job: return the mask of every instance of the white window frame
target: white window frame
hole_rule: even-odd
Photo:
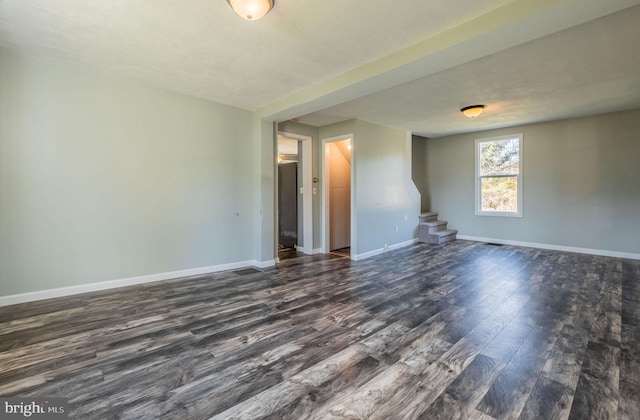
[[[523,135],[520,133],[490,138],[475,139],[475,214],[479,216],[516,217],[523,218],[523,139]],[[518,138],[519,148],[519,169],[518,174],[514,174],[494,176],[482,176],[480,173],[480,157],[479,149],[481,144],[491,142],[508,140]],[[517,177],[517,202],[518,212],[482,211],[481,188],[481,180],[484,178],[494,178],[497,177]]]

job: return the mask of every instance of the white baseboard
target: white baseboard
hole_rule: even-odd
[[[275,258],[271,260],[263,261],[252,260],[248,265],[245,265],[245,267],[250,266],[254,266],[258,268],[267,268],[274,267],[276,264]],[[217,271],[221,271],[223,270],[219,270]]]
[[[532,248],[552,250],[568,252],[602,256],[626,259],[640,260],[640,254],[615,251],[592,249],[549,244],[527,242],[490,238],[478,237],[458,234],[457,239],[479,242],[484,242],[526,247]]]
[[[354,255],[350,258],[353,260],[361,260],[382,254],[389,251],[401,248],[415,244],[418,240],[418,238],[416,238],[400,243],[391,245],[386,248],[382,248],[371,251],[365,253]]]
[[[324,252],[322,248],[317,248],[312,250],[314,251],[312,252],[314,255],[317,254],[323,254]]]
[[[266,268],[275,266],[275,260],[263,261],[250,260],[239,262],[168,272],[100,282],[79,285],[46,290],[18,294],[6,296],[0,296],[0,307],[22,303],[67,296],[78,294],[136,285],[153,282],[205,274],[238,269],[254,266],[260,268]]]
[[[313,254],[313,250],[309,248],[301,247],[297,247],[296,250],[298,252],[300,252],[306,255],[311,255]]]

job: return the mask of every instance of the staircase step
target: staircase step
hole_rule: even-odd
[[[448,222],[437,220],[438,213],[434,212],[426,212],[419,215],[418,237],[418,241],[433,244],[441,244],[447,242],[456,240],[457,230],[447,229]]]
[[[449,229],[444,229],[446,230],[441,230],[434,233],[431,234],[436,236],[443,237],[457,234],[457,230]]]
[[[439,244],[443,244],[449,242],[455,241],[457,239],[456,234],[455,234],[444,237],[441,237],[439,241]]]
[[[436,221],[437,219],[438,213],[432,212],[426,212],[419,215],[419,222],[422,223]]]
[[[419,241],[434,244],[440,244],[456,240],[457,230],[447,229],[445,230],[441,230],[433,233],[429,233],[419,232]]]
[[[428,233],[432,233],[446,229],[448,222],[444,221],[440,221],[436,220],[437,221],[428,222],[424,222],[419,224],[419,228],[422,229],[427,229]]]

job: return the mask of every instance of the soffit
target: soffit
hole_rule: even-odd
[[[2,0],[0,4],[0,45],[29,54],[62,60],[116,74],[138,79],[159,87],[250,110],[254,110],[317,82],[330,78],[396,50],[460,24],[509,2],[509,0],[405,0],[400,3],[383,0],[369,0],[356,7],[341,0],[305,1],[277,0],[274,10],[262,20],[249,22],[237,17],[224,0],[195,0],[187,1],[129,0],[89,1],[67,0]]]
[[[428,76],[300,117],[299,122],[313,125],[357,118],[407,130],[426,137],[438,137],[453,134],[563,118],[575,117],[640,107],[640,6],[631,8],[516,46]],[[468,119],[458,111],[461,107],[478,103],[487,105],[485,112],[478,118]]]

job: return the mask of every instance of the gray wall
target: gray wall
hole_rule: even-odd
[[[440,218],[448,221],[451,228],[457,229],[463,235],[619,252],[640,253],[640,110],[629,111],[460,135],[428,140],[426,149],[427,173],[432,209],[440,213]],[[524,218],[483,217],[474,215],[474,139],[523,132],[524,140],[523,148]]]
[[[52,61],[27,57],[0,48],[0,296],[32,291],[250,260],[255,256],[252,250],[253,167],[251,150],[252,120],[249,112],[150,87],[143,84]]]
[[[419,193],[411,180],[411,147],[405,131],[392,129],[364,121],[351,120],[316,128],[289,121],[280,123],[278,129],[282,131],[309,136],[313,138],[313,176],[318,178],[317,193],[314,197],[314,249],[322,248],[321,216],[321,195],[323,184],[321,177],[320,158],[323,139],[353,134],[354,157],[358,164],[356,177],[357,189],[362,187],[362,192],[358,192],[357,225],[357,249],[352,249],[352,253],[361,254],[382,249],[385,243],[390,246],[412,240],[415,236],[418,215],[420,210]],[[397,223],[399,232],[394,232]]]
[[[353,133],[355,130],[356,119],[329,125],[319,128],[291,121],[280,122],[278,125],[278,131],[307,136],[312,138],[312,177],[318,179],[318,182],[313,185],[316,189],[316,193],[313,197],[313,246],[314,250],[318,250],[322,248],[322,233],[321,229],[322,207],[321,199],[323,184],[322,185],[320,162],[321,146],[321,139],[326,138],[335,137],[340,135]]]
[[[430,211],[431,204],[430,199],[429,185],[427,176],[428,172],[427,165],[427,138],[414,135],[412,137],[412,179],[414,182],[421,195],[421,211],[426,212]]]
[[[312,178],[319,178],[318,160],[319,146],[319,128],[291,121],[286,121],[278,123],[278,131],[307,136],[312,138]],[[318,249],[322,247],[321,231],[320,233],[321,226],[320,222],[321,214],[320,191],[319,182],[313,185],[316,189],[317,193],[313,197],[313,248]]]
[[[390,246],[403,243],[415,239],[420,209],[420,194],[411,179],[411,138],[406,131],[389,128],[361,120],[357,120],[353,146],[352,164],[356,172],[356,210],[357,254],[360,255],[384,248],[385,243]],[[397,225],[398,232],[394,231]]]
[[[353,119],[345,121],[320,127],[319,131],[319,135],[321,140],[342,136],[348,134],[355,134],[356,128],[357,120]],[[322,152],[321,147],[323,146],[319,143],[319,152]]]
[[[252,117],[253,136],[251,146],[244,151],[247,156],[252,156],[254,168],[253,189],[254,198],[253,217],[253,230],[256,235],[253,239],[254,259],[269,266],[274,262],[277,255],[278,240],[276,214],[276,204],[275,199],[277,190],[276,179],[276,165],[275,158],[277,150],[277,124],[271,121],[261,119],[255,113]]]

